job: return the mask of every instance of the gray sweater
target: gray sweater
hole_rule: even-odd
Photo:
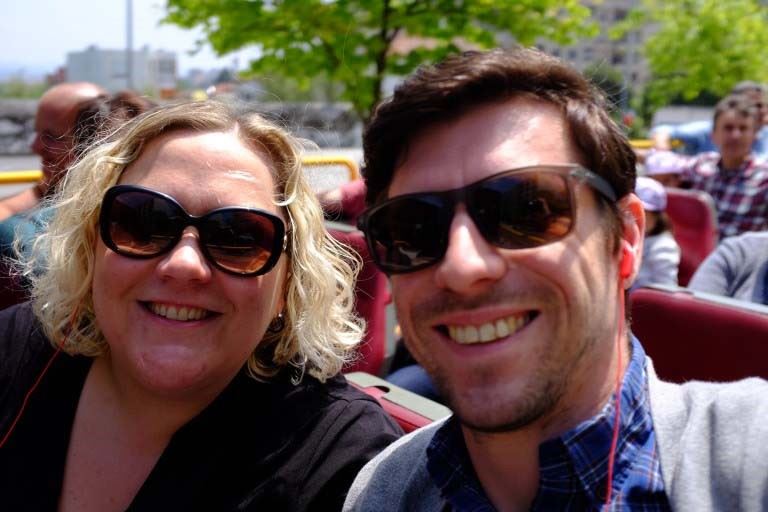
[[[651,360],[647,359],[651,413],[656,434],[665,489],[673,509],[683,511],[734,511],[755,512],[768,510],[768,381],[754,378],[728,384],[693,382],[680,385],[660,381],[654,372]],[[414,432],[400,439],[367,464],[358,475],[351,487],[343,511],[416,511],[423,512],[443,510],[444,504],[438,488],[434,486],[426,467],[426,449],[442,421]]]
[[[765,285],[768,278],[768,232],[748,232],[741,235],[727,238],[723,240],[716,250],[705,259],[692,278],[689,285],[691,289],[758,303],[768,304],[768,290]]]

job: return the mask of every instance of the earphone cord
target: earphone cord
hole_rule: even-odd
[[[622,370],[621,366],[622,358],[622,343],[621,339],[624,326],[625,303],[623,287],[619,286],[619,300],[620,308],[619,313],[617,341],[617,356],[616,379],[614,396],[615,406],[615,413],[612,438],[608,461],[608,471],[607,478],[605,507],[609,510],[612,497],[613,475],[615,458],[618,441],[621,411],[621,384]]]
[[[32,394],[38,386],[53,363],[56,358],[62,350],[66,342],[67,336],[64,336],[60,341],[55,350],[47,362],[40,374],[25,395],[18,413],[11,424],[8,430],[0,442],[0,449],[2,448],[10,437],[23,414],[27,406],[29,400]],[[79,310],[78,306],[71,315],[69,324],[71,329],[75,317]]]

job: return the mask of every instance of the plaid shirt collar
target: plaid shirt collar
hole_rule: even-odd
[[[599,508],[605,499],[608,458],[613,431],[614,411],[614,399],[610,399],[598,414],[557,438],[542,443],[539,448],[540,468],[540,486],[531,510],[582,510]],[[612,508],[619,509],[642,503],[643,510],[668,510],[669,506],[664,491],[649,406],[645,365],[645,354],[639,342],[633,337],[631,358],[621,387],[621,408],[620,431],[614,468]],[[458,420],[453,417],[437,431],[427,451],[427,467],[434,482],[440,489],[450,508],[465,511],[491,511],[496,510],[486,496],[473,469],[463,438]]]
[[[749,154],[737,169],[731,169],[727,170],[723,167],[720,153],[713,151],[700,154],[692,160],[696,162],[696,172],[700,175],[709,177],[718,174],[725,173],[729,175],[738,175],[744,178],[748,178],[755,172],[756,164],[758,160],[754,153]]]

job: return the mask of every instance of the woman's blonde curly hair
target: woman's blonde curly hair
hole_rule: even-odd
[[[106,190],[117,183],[123,170],[138,158],[146,144],[160,135],[179,130],[205,132],[237,130],[238,135],[249,145],[269,155],[276,185],[276,204],[284,209],[289,220],[288,267],[285,296],[284,329],[275,333],[268,331],[248,361],[249,374],[258,379],[268,378],[287,365],[293,366],[293,382],[298,382],[306,372],[322,381],[338,373],[351,359],[364,331],[364,322],[353,313],[355,278],[360,265],[357,256],[333,239],[325,229],[321,209],[314,193],[303,177],[300,143],[284,129],[237,104],[209,101],[179,104],[158,109],[140,116],[93,146],[68,172],[61,187],[48,205],[56,209],[47,231],[36,241],[32,254],[24,263],[24,274],[30,280],[33,308],[49,339],[57,346],[64,340],[63,349],[69,353],[96,356],[103,354],[108,347],[94,314],[92,287],[95,248],[99,236],[98,221],[102,198]]]

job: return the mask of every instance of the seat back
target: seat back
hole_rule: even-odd
[[[386,277],[374,264],[371,258],[363,235],[359,230],[345,229],[337,223],[331,223],[329,231],[334,238],[356,252],[363,262],[355,284],[355,308],[358,315],[367,321],[366,333],[363,342],[358,351],[358,359],[344,372],[362,371],[379,376],[383,369],[387,348],[387,319],[386,310],[390,300],[390,294]]]
[[[356,387],[377,400],[385,411],[396,421],[406,433],[447,417],[451,415],[451,410],[436,402],[401,388],[375,376],[362,372],[346,373],[346,378]]]
[[[654,362],[655,369],[662,379],[677,382],[691,380],[730,381],[752,376],[768,378],[768,307],[675,287],[654,286],[635,290],[631,295],[632,330]]]
[[[672,233],[681,250],[681,259],[678,274],[678,283],[682,286],[686,286],[695,271],[701,263],[714,249],[718,242],[718,226],[714,202],[709,194],[701,191],[696,191],[673,188],[666,188],[668,198],[666,212],[672,225]]]

